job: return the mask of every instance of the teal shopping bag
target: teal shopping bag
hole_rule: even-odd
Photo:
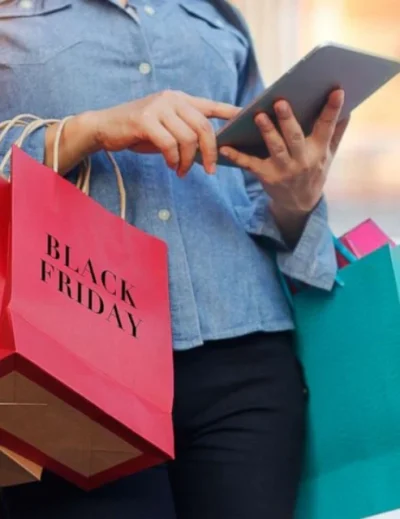
[[[341,286],[337,285],[331,293],[310,289],[298,293],[293,299],[294,314],[296,320],[298,353],[303,365],[310,390],[308,440],[304,471],[295,519],[360,519],[400,508],[400,247],[392,248],[386,246],[340,270]]]

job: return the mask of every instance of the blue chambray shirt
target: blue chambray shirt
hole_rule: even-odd
[[[67,115],[109,107],[167,89],[181,90],[190,94],[244,106],[262,90],[262,85],[247,30],[240,16],[224,0],[135,0],[123,9],[116,0],[0,0],[0,119],[4,120],[26,111],[46,118],[61,118]],[[277,252],[277,262],[281,271],[295,279],[322,289],[330,289],[334,281],[336,265],[324,200],[314,211],[295,250],[288,250],[269,212],[267,195],[251,175],[236,168],[220,167],[214,177],[206,175],[201,165],[194,165],[186,179],[180,179],[168,168],[160,155],[141,155],[126,151],[116,154],[126,182],[128,207],[127,219],[131,224],[166,241],[169,247],[170,286],[174,344],[176,350],[192,348],[208,340],[227,338],[259,331],[278,331],[294,328],[290,311],[281,288],[272,256]],[[91,195],[109,210],[119,213],[118,192],[113,172],[103,153],[95,154]],[[44,152],[44,130],[39,130],[26,142],[25,150],[41,162]],[[1,158],[20,131],[16,128],[0,148]]]

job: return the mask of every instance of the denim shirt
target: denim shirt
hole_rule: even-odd
[[[190,94],[244,106],[263,89],[247,28],[239,14],[224,0],[136,0],[123,9],[115,0],[0,0],[0,121],[22,113],[31,113],[44,118],[61,118],[67,115],[106,108],[167,89],[181,90]],[[179,179],[166,165],[161,155],[142,155],[127,151],[116,154],[127,188],[127,222],[166,241],[169,248],[170,289],[174,344],[175,349],[189,349],[206,341],[242,335],[257,331],[279,331],[293,328],[293,321],[276,272],[276,263],[285,274],[304,283],[326,290],[331,289],[336,272],[336,262],[327,220],[326,204],[323,200],[313,212],[295,250],[288,249],[269,211],[269,200],[261,185],[249,174],[237,168],[219,167],[216,176],[206,175],[201,165],[195,164],[186,179]],[[110,211],[119,213],[118,191],[112,169],[103,152],[94,156],[91,195]],[[25,150],[40,162],[44,160],[44,130],[39,130],[26,141]],[[21,130],[15,129],[0,148],[0,159]]]

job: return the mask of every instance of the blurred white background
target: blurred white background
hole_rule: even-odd
[[[276,79],[299,59],[315,46],[325,41],[334,41],[400,59],[400,0],[232,0],[245,15],[252,30],[258,53],[260,65],[267,84]],[[328,184],[327,193],[331,209],[331,222],[336,233],[341,233],[368,217],[373,217],[396,241],[400,241],[400,75],[368,100],[353,113],[352,122],[336,158]]]

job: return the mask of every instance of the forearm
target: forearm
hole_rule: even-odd
[[[99,149],[96,142],[96,126],[93,112],[88,112],[74,116],[66,122],[60,140],[58,152],[59,154],[59,173],[64,174],[71,170],[90,154],[95,152]],[[45,143],[44,162],[48,167],[53,167],[54,163],[54,146],[59,124],[57,123],[47,129],[45,137]]]

